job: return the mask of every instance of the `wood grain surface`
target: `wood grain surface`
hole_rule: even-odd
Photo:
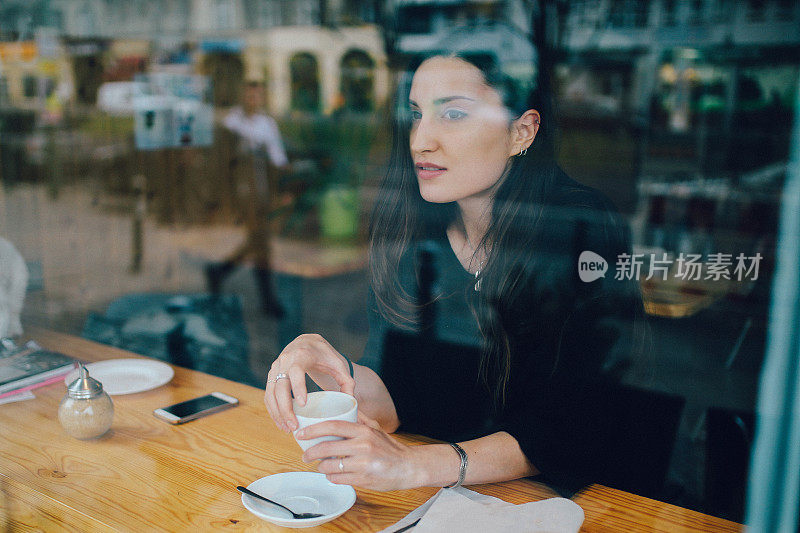
[[[314,471],[314,465],[301,462],[301,451],[291,436],[276,429],[262,404],[262,390],[175,366],[175,378],[168,384],[150,391],[114,397],[115,416],[111,431],[98,440],[80,441],[67,436],[57,421],[57,409],[67,387],[60,383],[35,390],[36,400],[0,405],[0,526],[11,531],[185,531],[193,530],[286,531],[247,512],[234,486],[247,484],[269,474],[293,471]],[[573,498],[587,512],[582,532],[643,531],[741,531],[737,524],[595,484]],[[393,524],[433,495],[438,489],[428,488],[383,493],[356,488],[357,502],[348,512],[332,522],[304,531],[376,531]],[[240,406],[175,427],[153,417],[154,409],[215,391],[238,397]],[[42,345],[86,361],[139,356],[75,337],[41,330],[28,332]],[[506,483],[470,486],[474,490],[517,504],[556,496],[548,487],[526,479]],[[421,444],[431,440],[411,435],[397,435],[404,443]]]

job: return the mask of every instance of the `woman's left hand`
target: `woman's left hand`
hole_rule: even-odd
[[[303,438],[310,439],[329,435],[341,437],[345,440],[323,442],[307,449],[302,458],[307,462],[319,460],[318,470],[325,475],[332,483],[353,485],[364,488],[382,491],[396,490],[417,487],[421,485],[417,478],[420,472],[418,446],[409,446],[401,444],[381,429],[377,423],[359,412],[358,423],[342,421],[326,421],[304,428]]]

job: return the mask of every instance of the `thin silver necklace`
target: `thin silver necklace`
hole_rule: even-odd
[[[474,288],[475,291],[480,291],[482,279],[480,277],[484,264],[484,259],[481,259],[479,265],[474,274],[475,279]],[[464,232],[466,242],[473,251],[472,257],[474,258],[478,251],[472,244],[469,238],[465,227]],[[470,258],[470,265],[472,261]]]

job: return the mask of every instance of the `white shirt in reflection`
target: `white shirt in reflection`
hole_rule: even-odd
[[[224,118],[223,123],[226,128],[238,134],[242,140],[244,147],[252,152],[257,152],[265,149],[272,164],[277,167],[282,167],[289,163],[278,127],[274,119],[262,113],[257,113],[249,116],[245,114],[241,107],[236,107]]]

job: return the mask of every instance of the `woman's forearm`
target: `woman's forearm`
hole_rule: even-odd
[[[370,368],[353,363],[355,386],[355,394],[359,409],[370,418],[378,422],[383,430],[389,433],[394,432],[399,426],[399,421],[393,401],[382,379]],[[336,382],[330,375],[321,373],[311,373],[310,377],[322,388],[326,390],[335,390],[339,387]]]
[[[538,474],[538,470],[528,461],[515,438],[506,432],[499,432],[484,437],[459,443],[468,456],[468,466],[464,484],[474,484],[500,482]],[[447,486],[458,479],[461,461],[458,453],[448,444],[416,445],[413,450],[417,486]]]
[[[389,392],[381,378],[371,369],[365,366],[354,364],[354,375],[356,383],[355,394],[361,411],[370,418],[378,422],[382,429],[388,433],[394,432],[399,426],[399,421],[395,406]]]

